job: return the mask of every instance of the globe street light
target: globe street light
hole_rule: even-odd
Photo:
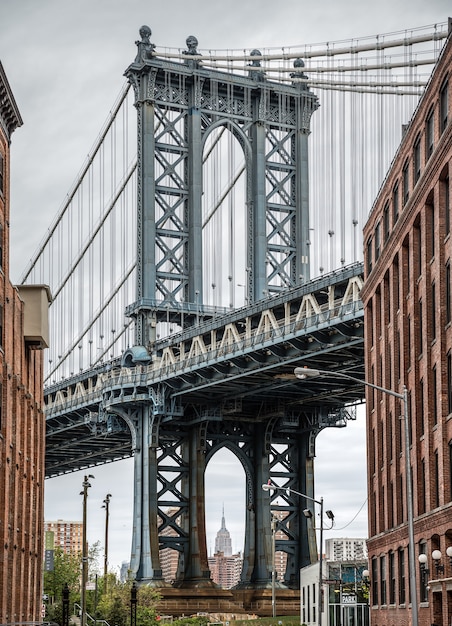
[[[409,565],[410,599],[412,610],[412,626],[418,626],[418,612],[417,599],[416,576],[415,550],[414,539],[414,513],[412,479],[412,475],[409,452],[410,448],[409,435],[408,402],[407,389],[405,385],[403,387],[403,393],[401,393],[388,389],[339,371],[333,371],[314,369],[302,367],[297,367],[294,371],[295,376],[301,380],[317,377],[323,375],[334,377],[338,377],[354,381],[381,392],[395,397],[401,400],[403,407],[403,412],[405,436],[405,464],[407,508],[408,544]]]
[[[262,489],[267,492],[271,490],[278,491],[284,491],[289,494],[292,493],[298,496],[306,499],[320,506],[320,534],[319,541],[320,545],[319,562],[318,604],[317,617],[318,615],[318,626],[322,626],[322,592],[323,570],[323,532],[324,528],[323,521],[323,497],[319,500],[288,487],[281,487],[269,481],[268,483],[262,485]],[[276,617],[275,590],[275,567],[274,563],[275,545],[275,529],[272,524],[273,542],[273,559],[272,582],[272,608],[273,617]],[[309,508],[302,511],[307,518],[312,518],[312,513]],[[329,509],[326,513],[327,517],[334,523],[334,514]]]
[[[88,488],[92,486],[88,479],[95,477],[90,474],[84,476],[84,480],[82,484],[83,490],[79,495],[83,495],[83,511],[82,534],[82,574],[81,597],[81,619],[80,626],[86,626],[86,590],[88,575],[88,555],[87,532],[87,506]]]

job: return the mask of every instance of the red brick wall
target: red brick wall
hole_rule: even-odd
[[[45,448],[45,422],[42,410],[43,400],[43,351],[31,350],[25,345],[23,335],[23,304],[9,279],[9,141],[0,123],[0,148],[4,161],[4,189],[0,196],[0,234],[2,238],[3,260],[0,272],[0,305],[3,311],[3,331],[0,343],[0,373],[1,395],[0,434],[0,623],[34,621],[41,618],[42,588],[43,520],[44,456]]]
[[[444,552],[452,542],[452,501],[451,478],[452,415],[449,411],[449,397],[452,386],[448,372],[448,355],[452,355],[452,321],[446,318],[446,293],[452,293],[452,285],[446,286],[446,265],[452,262],[452,214],[448,233],[446,226],[445,178],[452,175],[452,42],[449,38],[426,92],[410,124],[364,229],[366,281],[362,294],[365,310],[367,380],[383,387],[402,393],[404,383],[409,393],[410,427],[410,460],[413,478],[416,560],[421,546],[426,544],[431,576],[437,577],[430,556],[433,549],[438,548],[442,551],[445,571],[441,582],[431,584],[427,602],[421,603],[418,590],[419,621],[422,626],[437,623],[445,626],[451,624],[452,596],[446,593],[446,577],[452,583],[452,568]],[[371,620],[373,625],[411,624],[409,584],[404,432],[400,399],[368,390],[367,399],[368,449],[369,532],[368,546],[370,566],[374,558],[378,563],[378,598],[372,602]],[[400,571],[395,557],[396,594],[393,602],[389,602],[389,553],[404,550],[405,602],[399,600]],[[402,169],[407,162],[409,169],[409,198],[404,207],[400,204],[398,221],[393,220],[393,188],[399,181],[399,200],[402,204]],[[388,238],[382,240],[380,257],[375,259],[374,235],[378,222],[383,232],[384,209],[389,205],[391,218]],[[448,126],[441,132],[439,122],[440,90],[448,80]],[[426,120],[432,110],[435,116],[434,151],[429,158],[426,152]],[[421,176],[415,181],[413,164],[415,142],[420,136]],[[380,566],[382,558],[386,565],[386,602],[382,605]],[[452,206],[450,184],[448,194],[449,214]],[[419,565],[416,561],[417,585],[419,590]]]

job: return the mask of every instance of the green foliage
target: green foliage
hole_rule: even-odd
[[[129,581],[123,584],[116,581],[113,583],[109,577],[108,594],[101,597],[98,606],[98,616],[116,626],[128,626],[130,623],[130,604],[132,583]],[[160,598],[159,593],[152,587],[143,586],[138,588],[137,595],[137,605],[136,610],[137,626],[158,626],[156,605]]]
[[[44,572],[44,593],[48,595],[50,605],[61,600],[62,594],[62,590],[67,582],[70,590],[72,601],[75,601],[80,595],[81,554],[67,554],[60,548],[56,548],[54,555],[54,571],[48,572]]]

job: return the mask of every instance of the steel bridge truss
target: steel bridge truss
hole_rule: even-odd
[[[154,341],[153,330],[157,321],[162,320],[170,307],[176,310],[198,307],[208,304],[203,256],[203,228],[231,191],[241,174],[245,172],[245,191],[242,199],[246,249],[242,257],[248,303],[309,281],[308,168],[307,143],[311,116],[318,105],[317,98],[302,82],[287,85],[266,80],[262,72],[250,72],[249,76],[204,69],[201,62],[188,59],[185,63],[168,62],[151,53],[148,44],[141,42],[138,57],[125,73],[134,89],[138,120],[138,235],[137,300],[128,313],[137,318],[136,344],[147,346]],[[203,207],[204,190],[203,165],[225,130],[234,136],[241,151],[243,163],[213,207]],[[214,258],[213,263],[222,263],[222,258]]]

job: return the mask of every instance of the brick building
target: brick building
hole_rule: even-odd
[[[211,578],[218,586],[224,589],[230,589],[236,586],[239,582],[243,564],[243,559],[241,553],[226,555],[222,551],[216,553],[212,556],[208,557],[208,561]]]
[[[415,562],[412,571],[416,577],[417,609],[420,626],[452,624],[452,564],[445,550],[452,545],[452,232],[450,176],[452,165],[452,42],[449,28],[449,35],[422,99],[405,131],[401,144],[375,202],[364,230],[365,284],[362,294],[365,309],[366,381],[401,394],[406,385],[409,426],[409,465],[412,475]],[[372,625],[412,624],[413,608],[410,603],[409,570],[407,485],[405,467],[406,454],[403,403],[396,397],[367,387],[368,492],[369,496],[369,559]],[[431,556],[434,549],[442,552],[438,570]],[[426,555],[428,571],[422,571],[418,558],[421,553]]]
[[[9,280],[9,239],[10,210],[9,195],[11,134],[23,123],[3,68],[0,62],[0,623],[40,620],[42,596],[44,464],[45,442],[45,422],[43,412],[43,348],[47,346],[49,289],[42,286],[14,287]]]
[[[69,553],[73,554],[82,553],[83,549],[83,523],[80,521],[67,521],[62,519],[55,521],[44,521],[44,532],[52,532],[54,539],[54,548],[60,547],[65,553]]]

